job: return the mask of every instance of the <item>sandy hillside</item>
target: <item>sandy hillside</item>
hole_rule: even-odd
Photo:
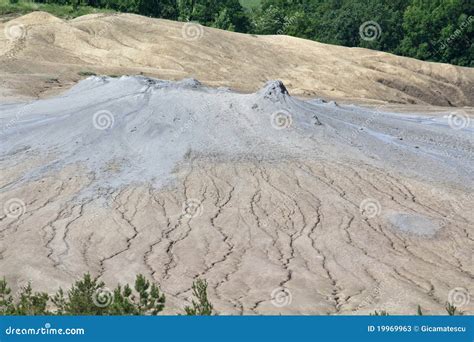
[[[142,77],[105,78],[92,76],[59,96],[38,101],[0,104],[1,133],[0,158],[0,269],[15,291],[30,280],[35,288],[48,291],[67,287],[87,270],[101,277],[109,286],[131,281],[140,272],[159,283],[167,298],[167,313],[181,312],[191,294],[191,284],[197,277],[208,280],[210,298],[220,314],[367,314],[379,309],[395,314],[415,314],[419,304],[425,313],[442,314],[448,300],[466,313],[474,313],[470,297],[474,290],[473,126],[466,114],[407,115],[318,100],[302,101],[290,96],[282,83],[273,81],[252,95],[205,87],[192,78],[175,83]]]
[[[293,95],[314,96],[347,101],[381,100],[397,103],[413,103],[452,106],[474,105],[474,70],[444,64],[428,63],[365,49],[340,47],[284,36],[256,36],[233,33],[194,25],[148,18],[131,14],[107,15],[100,14],[81,17],[71,21],[64,21],[45,13],[37,12],[0,24],[0,32],[6,32],[0,36],[0,96],[22,95],[33,96],[47,95],[64,87],[68,87],[79,79],[78,73],[87,71],[99,74],[143,74],[164,79],[176,80],[188,77],[195,77],[207,85],[230,87],[241,91],[252,92],[262,87],[265,82],[272,79],[282,79]]]

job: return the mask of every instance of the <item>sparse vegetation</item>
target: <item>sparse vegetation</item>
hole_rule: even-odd
[[[11,293],[11,289],[9,287],[4,277],[0,282],[0,315],[13,315],[15,311],[15,308],[13,302],[13,297]]]
[[[370,316],[389,316],[389,313],[387,311],[383,310],[379,311],[375,310],[374,313],[370,314]]]
[[[193,295],[196,297],[192,301],[192,306],[185,307],[185,311],[187,315],[192,316],[206,316],[213,315],[213,306],[210,302],[207,295],[207,287],[208,285],[206,281],[199,279],[194,282],[192,287],[193,291]]]
[[[42,292],[35,292],[30,283],[23,287],[15,299],[5,279],[0,280],[0,315],[90,315],[94,316],[109,315],[157,315],[165,309],[165,296],[160,290],[158,285],[148,280],[142,275],[137,275],[133,288],[127,284],[123,286],[119,285],[113,290],[109,290],[103,282],[87,273],[80,280],[76,281],[68,291],[60,289],[52,296]],[[194,282],[192,287],[195,298],[192,302],[192,307],[186,307],[184,312],[188,315],[213,315],[213,307],[208,298],[207,291],[207,282],[198,279]]]
[[[47,293],[38,292],[34,292],[30,283],[28,283],[21,291],[19,300],[15,307],[15,315],[32,315],[32,316],[49,314],[47,307],[49,297]]]
[[[448,314],[448,315],[452,316],[459,315],[463,315],[463,313],[459,311],[458,312],[458,308],[452,304],[448,302],[447,301],[445,308]]]
[[[89,71],[81,71],[77,73],[79,74],[77,75],[86,77],[91,76],[97,76],[97,74],[93,72]]]
[[[423,316],[423,314],[422,309],[420,305],[418,305],[417,310],[417,315],[419,316]]]
[[[0,0],[0,15],[22,15],[36,11],[42,11],[50,13],[61,18],[70,19],[93,13],[110,12],[114,12],[114,10],[102,8],[101,9],[89,6],[78,6],[68,5],[66,1],[62,3],[54,3],[53,1],[41,3],[31,1],[19,0],[15,1],[7,0]]]
[[[67,292],[60,288],[52,297],[43,292],[35,292],[30,283],[20,289],[18,296],[14,298],[5,278],[0,279],[0,316],[5,315],[33,316],[46,315],[90,315],[94,316],[109,315],[157,315],[165,309],[166,296],[160,291],[158,285],[148,280],[141,274],[137,275],[133,288],[127,284],[123,286],[119,285],[113,290],[109,290],[103,282],[87,273],[79,280],[75,282]],[[184,308],[185,314],[189,316],[208,316],[216,314],[213,306],[208,297],[207,289],[208,285],[207,281],[198,279],[193,282],[192,289],[193,297],[191,305]],[[451,316],[464,314],[448,301],[445,307],[447,313]],[[388,312],[384,310],[376,310],[369,316],[389,316]],[[418,304],[417,309],[417,316],[424,316],[422,309]]]

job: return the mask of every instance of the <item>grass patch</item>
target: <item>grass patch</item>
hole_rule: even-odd
[[[84,77],[93,76],[97,76],[97,74],[93,72],[89,71],[79,71],[78,74],[80,76],[86,76]]]
[[[0,15],[12,15],[10,14],[22,15],[37,11],[43,11],[64,19],[70,19],[84,15],[95,13],[112,13],[112,10],[95,8],[87,6],[79,6],[77,10],[74,10],[72,6],[68,5],[48,4],[41,4],[25,0],[21,0],[17,3],[12,4],[9,0],[0,0]]]
[[[261,6],[261,0],[240,0],[240,4],[243,5],[241,6],[247,9],[252,9],[257,8]]]

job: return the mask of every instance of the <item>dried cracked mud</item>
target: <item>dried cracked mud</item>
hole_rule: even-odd
[[[142,273],[158,282],[167,297],[168,314],[179,313],[190,297],[193,279],[207,279],[211,299],[219,314],[367,314],[382,309],[394,314],[415,314],[418,304],[428,313],[442,313],[448,299],[463,300],[461,311],[474,314],[474,306],[466,299],[474,290],[473,127],[465,111],[443,115],[403,114],[321,101],[301,101],[290,96],[281,82],[272,82],[255,94],[241,94],[225,89],[208,89],[195,80],[169,82],[141,77],[91,77],[58,97],[25,103],[0,103],[1,136],[0,157],[0,201],[4,210],[0,212],[0,269],[15,289],[29,281],[45,292],[67,286],[87,271],[100,276],[111,287],[117,283],[132,282],[135,274]]]

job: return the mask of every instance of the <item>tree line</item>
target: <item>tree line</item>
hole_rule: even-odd
[[[238,0],[33,0],[39,3],[50,3],[68,5],[76,7],[84,5],[160,18],[183,21],[196,21],[207,26],[233,31],[256,34],[284,34],[321,42],[352,47],[362,47],[379,50],[423,60],[449,63],[464,66],[474,66],[474,46],[472,42],[474,30],[474,2],[470,0],[262,0],[260,6],[245,9]]]

